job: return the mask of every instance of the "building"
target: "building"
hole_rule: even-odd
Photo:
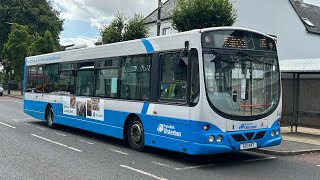
[[[320,7],[305,3],[305,1],[309,2],[310,0],[232,0],[233,3],[238,15],[237,21],[235,22],[234,26],[244,27],[260,31],[269,34],[276,35],[278,38],[279,59],[291,59],[314,58],[320,58],[320,53],[319,49],[320,45]],[[168,0],[163,4],[161,16],[162,16],[161,29],[161,35],[176,33],[177,31],[171,25],[173,10],[178,0]],[[158,13],[156,9],[144,19],[149,30],[150,36],[156,36],[157,28],[157,19]]]
[[[161,35],[165,35],[175,33],[179,32],[177,31],[172,27],[172,22],[171,24],[172,19],[172,16],[175,5],[177,1],[178,0],[168,0],[164,3],[163,4],[161,10],[161,29],[160,33]],[[158,13],[157,9],[155,10],[147,16],[145,18],[145,23],[147,26],[149,30],[149,35],[152,36],[156,36],[157,34],[157,25]]]

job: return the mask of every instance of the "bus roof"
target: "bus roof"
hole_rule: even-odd
[[[271,38],[274,39],[274,38],[266,34],[256,31],[250,29],[234,27],[213,27],[215,28],[197,29],[193,30],[184,32],[161,36],[152,37],[133,40],[114,43],[99,46],[73,50],[67,51],[63,51],[52,53],[35,56],[27,57],[26,60],[26,66],[36,65],[41,64],[47,64],[63,62],[68,62],[82,60],[86,60],[103,58],[121,56],[131,55],[138,54],[143,54],[161,51],[175,50],[184,48],[185,44],[184,42],[189,40],[191,36],[196,36],[201,34],[202,32],[218,30],[240,30],[253,32],[258,33]],[[199,39],[199,45],[200,43],[200,37]]]

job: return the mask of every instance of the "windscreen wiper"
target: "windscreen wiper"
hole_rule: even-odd
[[[232,61],[225,58],[226,57],[215,50],[216,49],[210,48],[210,51],[221,59],[219,60],[224,62],[231,63],[236,63],[240,61]],[[209,62],[215,62],[215,59],[214,59]]]
[[[243,55],[248,57],[257,62],[264,63],[262,64],[267,64],[273,66],[277,66],[274,64],[262,61],[251,55],[246,52],[245,52],[241,50],[239,50],[237,54]]]

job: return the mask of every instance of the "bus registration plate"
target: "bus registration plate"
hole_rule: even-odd
[[[240,144],[240,149],[242,150],[246,149],[257,148],[257,143],[256,142],[252,142],[250,143]]]

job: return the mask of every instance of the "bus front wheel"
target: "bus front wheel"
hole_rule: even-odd
[[[127,139],[129,144],[131,148],[138,151],[142,151],[144,148],[144,129],[142,123],[138,117],[133,117],[135,118],[131,119],[127,125]]]
[[[47,125],[49,128],[53,128],[55,127],[54,120],[54,115],[53,110],[51,106],[49,106],[48,108],[47,106],[46,113],[46,118],[45,118]]]

